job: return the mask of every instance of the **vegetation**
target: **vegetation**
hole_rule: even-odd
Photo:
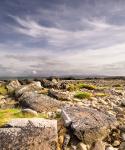
[[[75,94],[74,97],[80,99],[84,99],[85,98],[90,99],[92,97],[92,93],[86,92],[79,92]]]
[[[1,109],[0,110],[0,126],[2,126],[12,119],[13,118],[33,118],[34,116],[35,115],[27,114],[22,113],[20,109],[3,109],[5,110]],[[49,117],[45,114],[38,114],[37,118],[38,117],[41,118],[45,118]]]
[[[0,88],[0,95],[6,95],[8,92],[5,86],[3,85],[1,85]]]
[[[97,87],[93,85],[85,84],[81,83],[78,85],[80,89],[83,88],[90,90],[94,90],[98,88]]]
[[[103,93],[96,93],[95,96],[98,97],[104,97],[108,95],[104,93]]]
[[[73,91],[78,90],[78,86],[75,84],[68,84],[67,90],[69,91]]]

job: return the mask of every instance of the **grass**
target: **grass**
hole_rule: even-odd
[[[108,95],[104,93],[103,93],[97,93],[93,96],[98,97],[104,97]]]
[[[32,118],[35,116],[30,114],[25,114],[21,112],[21,109],[3,109],[5,110],[1,109],[0,110],[0,126],[3,126],[4,125],[12,119],[15,118]],[[49,117],[45,114],[38,114],[37,118],[47,118]]]
[[[8,92],[5,86],[3,85],[1,85],[0,88],[0,95],[6,95]]]
[[[97,87],[93,85],[85,84],[81,83],[78,85],[80,89],[83,88],[90,90],[94,90],[98,88]]]
[[[90,99],[92,97],[92,93],[86,92],[77,92],[74,96],[75,98],[82,99],[87,98],[85,99]]]
[[[68,84],[67,90],[69,91],[73,91],[78,90],[78,86],[75,84]]]

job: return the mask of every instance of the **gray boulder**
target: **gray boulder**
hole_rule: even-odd
[[[23,85],[16,89],[15,94],[16,98],[17,97],[21,96],[24,92],[29,92],[33,91],[37,93],[39,91],[43,88],[42,87],[40,83],[41,82],[32,82],[32,83],[25,85]]]
[[[99,140],[101,140],[105,138],[108,134],[110,130],[110,128],[116,125],[116,119],[113,117],[96,110],[91,108],[87,108],[75,106],[66,106],[68,107],[64,107],[62,111],[62,116],[64,120],[65,126],[71,129],[76,136],[81,140],[87,144],[90,144]]]
[[[38,112],[42,112],[55,111],[59,108],[60,108],[62,104],[61,102],[50,97],[46,95],[42,94],[38,94],[34,92],[25,92],[19,97],[17,98],[19,99],[17,99],[21,106],[26,108],[30,108]]]
[[[58,138],[57,133],[57,122],[56,120],[52,120],[38,119],[28,119],[24,118],[26,119],[14,119],[4,128],[0,128],[0,149],[2,150],[6,149],[11,150],[18,150],[16,149],[23,150],[56,150],[57,148],[57,142]],[[8,126],[9,128],[6,127]]]
[[[50,89],[48,93],[49,95],[50,96],[59,100],[66,101],[70,101],[71,100],[69,96],[69,95],[64,92],[56,90],[51,89],[51,91]]]

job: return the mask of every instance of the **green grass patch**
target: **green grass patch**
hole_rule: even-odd
[[[15,118],[34,118],[35,116],[34,115],[22,113],[21,109],[0,109],[0,126],[3,126],[4,125],[12,119]],[[45,114],[40,114],[42,113],[38,114],[37,118],[46,118],[47,120],[48,116]]]
[[[68,84],[67,89],[69,91],[75,91],[79,89],[77,85],[75,84]]]
[[[85,84],[81,83],[78,85],[80,89],[83,88],[90,90],[94,90],[98,88],[97,87],[93,85]]]
[[[92,97],[92,93],[86,92],[79,92],[75,94],[74,97],[80,99],[86,99],[84,98],[89,99]]]
[[[5,86],[3,85],[1,85],[0,88],[0,95],[6,95],[8,92]]]
[[[104,93],[103,93],[97,93],[93,96],[98,97],[104,97],[108,95]]]

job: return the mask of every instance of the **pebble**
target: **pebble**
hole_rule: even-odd
[[[77,147],[78,150],[87,150],[87,148],[85,144],[81,142],[80,142]]]
[[[124,106],[125,108],[125,102],[124,98],[121,102],[121,106]]]
[[[38,113],[35,111],[31,109],[22,109],[22,113],[25,114],[29,115],[38,116]]]
[[[119,150],[125,150],[125,142],[122,142],[120,145]]]
[[[116,147],[120,145],[120,141],[116,140],[115,142],[114,140],[113,146]]]
[[[122,142],[123,141],[125,141],[125,133],[121,133]]]

